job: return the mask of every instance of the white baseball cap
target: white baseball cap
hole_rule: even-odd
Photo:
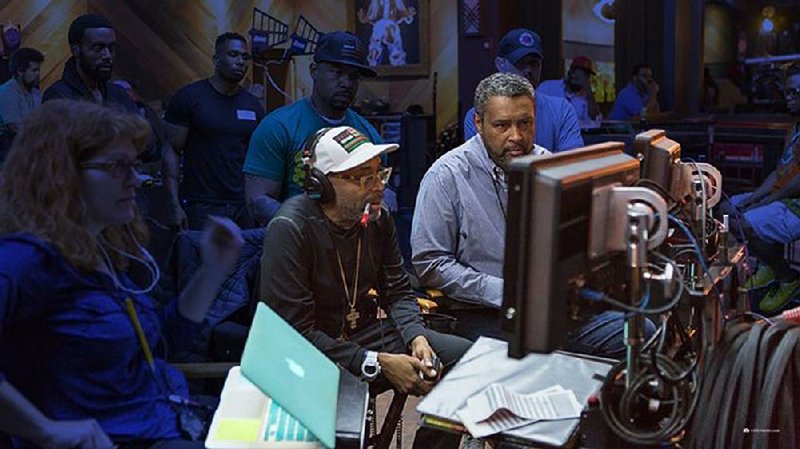
[[[332,128],[327,131],[319,138],[313,151],[314,156],[313,167],[319,170],[324,174],[343,172],[358,166],[380,155],[397,150],[400,146],[396,144],[374,144],[363,134],[354,128],[345,126]]]

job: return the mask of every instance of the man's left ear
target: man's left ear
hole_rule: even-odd
[[[316,81],[316,75],[318,66],[315,62],[311,62],[309,65],[309,73],[312,79],[312,80]]]

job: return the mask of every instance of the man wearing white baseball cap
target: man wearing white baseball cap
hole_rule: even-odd
[[[375,145],[361,132],[351,127],[323,128],[309,138],[302,151],[303,169],[305,173],[305,195],[292,197],[283,204],[267,227],[261,269],[261,300],[265,302],[333,361],[369,383],[372,391],[382,391],[390,386],[404,394],[425,395],[445,370],[453,366],[470,345],[468,340],[430,330],[425,328],[398,249],[395,226],[390,214],[381,212],[384,187],[391,169],[382,167],[380,155],[398,149],[396,144]],[[413,447],[457,447],[459,437],[425,429],[419,429]],[[379,319],[379,308],[384,311],[388,319]]]

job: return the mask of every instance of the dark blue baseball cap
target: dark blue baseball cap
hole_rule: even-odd
[[[515,64],[524,57],[530,54],[534,54],[543,59],[541,39],[537,33],[527,29],[520,28],[509,31],[501,40],[499,46],[498,56],[506,59],[513,64]]]
[[[321,36],[318,42],[313,58],[314,62],[326,62],[340,64],[358,68],[362,76],[371,77],[377,76],[377,73],[367,63],[367,52],[366,47],[359,37],[352,33],[340,31],[335,31]]]

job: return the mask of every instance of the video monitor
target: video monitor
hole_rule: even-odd
[[[569,322],[574,315],[570,309],[579,286],[588,281],[592,268],[609,261],[603,255],[590,249],[599,242],[592,242],[593,219],[606,221],[610,216],[593,212],[594,198],[608,186],[633,186],[640,177],[640,165],[637,159],[624,153],[624,143],[609,142],[545,156],[526,156],[511,160],[507,171],[509,182],[509,199],[504,270],[503,333],[509,344],[509,357],[521,357],[530,352],[548,353],[562,346],[570,329],[579,324]],[[611,227],[606,223],[594,223],[595,228],[602,224],[602,228]]]
[[[676,168],[680,162],[681,152],[681,147],[679,143],[666,137],[665,130],[653,129],[636,135],[634,143],[634,154],[641,162],[641,178],[646,179],[656,184],[666,192],[672,192]]]
[[[700,218],[702,214],[700,205],[704,202],[706,209],[716,206],[721,199],[722,187],[722,177],[719,171],[711,164],[700,162],[681,162],[681,145],[677,142],[668,138],[664,130],[654,129],[637,135],[634,144],[634,154],[641,163],[641,185],[652,189],[658,192],[666,199],[673,203],[678,202],[681,206],[681,210],[693,217]],[[706,194],[704,200],[701,192]],[[699,183],[704,184],[698,188]]]

